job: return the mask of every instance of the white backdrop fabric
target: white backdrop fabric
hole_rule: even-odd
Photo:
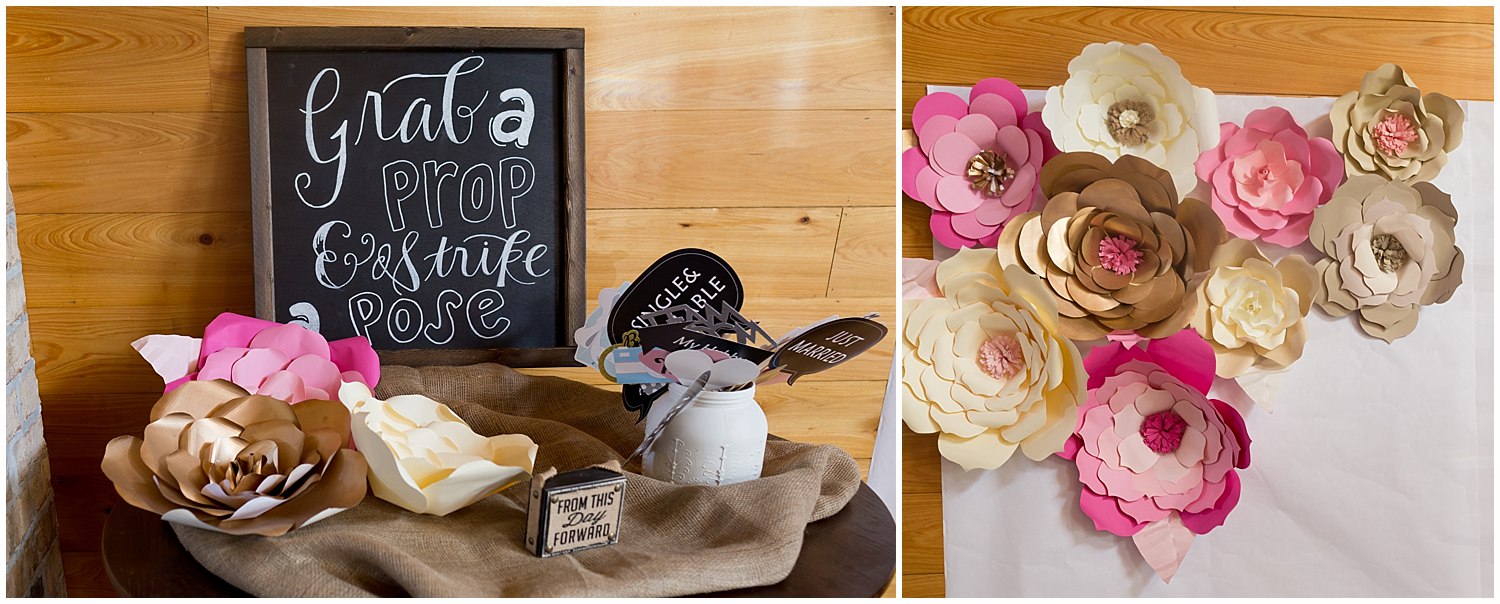
[[[1273,402],[1274,413],[1248,405],[1220,380],[1211,394],[1234,405],[1244,414],[1252,441],[1252,465],[1242,472],[1242,498],[1224,525],[1196,539],[1170,586],[1157,579],[1130,539],[1096,531],[1078,506],[1079,485],[1073,464],[1056,456],[1039,463],[1018,457],[996,471],[966,471],[944,460],[942,478],[947,593],[950,597],[1003,596],[1490,596],[1493,588],[1493,389],[1494,161],[1493,102],[1460,102],[1467,115],[1463,143],[1433,184],[1451,195],[1460,214],[1455,237],[1467,260],[1462,285],[1447,303],[1422,309],[1416,332],[1389,345],[1360,332],[1353,316],[1335,320],[1314,307],[1309,317],[1309,341],[1303,358],[1284,373],[1244,388]],[[1240,123],[1251,110],[1274,105],[1284,107],[1314,134],[1327,136],[1331,98],[1218,95],[1219,120]],[[1039,110],[1045,91],[1026,91],[1033,111]],[[946,90],[967,98],[967,88],[931,86],[928,91]],[[1262,244],[1260,248],[1275,259],[1279,248]]]

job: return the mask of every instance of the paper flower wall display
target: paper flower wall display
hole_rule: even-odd
[[[1133,539],[1141,554],[1164,581],[1170,581],[1195,537],[1221,525],[1239,500],[1240,483],[1236,470],[1248,467],[1250,441],[1240,414],[1228,404],[1206,397],[1214,376],[1214,357],[1209,345],[1189,329],[1175,335],[1131,348],[1117,342],[1093,349],[1085,360],[1089,378],[1087,398],[1080,408],[1077,429],[1062,456],[1075,461],[1081,484],[1080,506],[1098,530]]]
[[[413,512],[443,516],[474,503],[529,477],[539,448],[528,436],[516,434],[485,437],[477,434],[447,406],[421,395],[403,395],[384,400],[376,399],[365,384],[344,383],[338,395],[352,415],[353,441],[369,460],[369,483],[375,496]]]
[[[379,359],[365,337],[355,337],[329,342],[316,332],[299,325],[287,325],[231,313],[222,313],[207,325],[202,339],[176,335],[149,335],[131,344],[167,383],[166,390],[170,391],[189,381],[222,379],[231,381],[251,392],[295,403],[310,399],[329,400],[336,396],[341,381],[355,381],[375,386],[379,379]]]
[[[1464,112],[1455,100],[1437,93],[1423,95],[1403,69],[1395,64],[1386,64],[1365,75],[1359,90],[1345,94],[1335,101],[1330,114],[1333,130],[1333,143],[1344,156],[1348,175],[1375,174],[1386,179],[1411,183],[1432,180],[1447,162],[1448,156],[1461,143]]]
[[[1005,227],[998,245],[1000,264],[1020,266],[1043,278],[1054,295],[1061,315],[1060,334],[1074,340],[1094,340],[1116,331],[1133,331],[1146,338],[1165,337],[1187,326],[1195,300],[1186,286],[1199,272],[1207,269],[1213,249],[1226,237],[1223,225],[1207,204],[1190,198],[1180,202],[1170,174],[1140,157],[1124,156],[1113,162],[1094,153],[1076,152],[1061,154],[1046,165],[1041,175],[1043,191],[1049,198],[1042,211],[1019,216]]]
[[[1279,371],[1300,358],[1307,339],[1305,318],[1317,293],[1319,274],[1302,256],[1288,255],[1273,265],[1248,240],[1232,239],[1216,249],[1211,259],[1212,269],[1196,291],[1196,308],[1189,323],[1212,346],[1216,359],[1216,374],[1225,378],[1236,378],[1252,370]]]
[[[907,426],[917,433],[940,433],[938,444],[941,454],[966,469],[998,469],[1019,448],[1027,457],[1038,461],[1061,450],[1074,423],[1085,380],[1078,348],[1058,332],[1058,314],[1053,298],[1038,279],[1013,265],[1002,269],[993,250],[967,249],[938,265],[934,278],[941,297],[904,300],[903,339],[903,417]]]
[[[169,522],[230,534],[276,536],[318,521],[358,504],[366,495],[366,460],[359,452],[342,447],[349,440],[350,415],[338,401],[310,399],[294,405],[266,396],[252,395],[228,381],[191,381],[163,395],[152,409],[143,439],[123,435],[109,442],[100,466],[127,504],[160,514]]]
[[[1037,175],[1044,161],[1057,153],[1039,113],[1028,113],[1025,96],[1017,85],[997,77],[975,83],[967,101],[946,91],[929,94],[918,101],[912,111],[912,123],[919,145],[906,150],[902,157],[902,191],[932,208],[931,228],[936,240],[950,248],[993,246],[1001,228],[1010,218],[1031,209],[1037,194]]]
[[[1250,112],[1241,128],[1229,121],[1220,125],[1220,143],[1198,157],[1196,164],[1196,176],[1211,185],[1211,205],[1231,235],[1245,239],[1257,239],[1285,247],[1294,247],[1306,241],[1313,210],[1330,198],[1345,176],[1342,158],[1329,140],[1309,136],[1284,108],[1270,107]]]
[[[1150,44],[1133,45],[1116,42],[1090,44],[1068,64],[1069,77],[1063,85],[1049,88],[1041,115],[1060,151],[1091,151],[1112,160],[1127,154],[1141,157],[1169,172],[1178,192],[1189,193],[1197,184],[1193,166],[1200,154],[1216,145],[1219,136],[1217,108],[1212,91],[1190,85],[1177,63]]]
[[[1389,343],[1414,331],[1421,306],[1446,302],[1461,282],[1464,256],[1455,245],[1454,230],[1458,216],[1449,196],[1429,183],[1420,182],[1410,186],[1371,175],[1353,176],[1335,192],[1333,199],[1315,213],[1309,239],[1327,257],[1316,264],[1322,283],[1315,302],[1326,312],[1336,317],[1358,312],[1361,330]]]

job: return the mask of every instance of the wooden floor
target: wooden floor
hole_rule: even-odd
[[[1364,73],[1386,62],[1400,63],[1424,91],[1439,91],[1458,99],[1493,100],[1493,9],[1456,7],[1384,8],[1229,7],[1146,9],[1112,8],[908,8],[902,10],[902,87],[904,127],[910,128],[910,109],[929,84],[969,85],[986,77],[1005,77],[1026,88],[1043,88],[1064,82],[1068,61],[1089,43],[1116,40],[1132,43],[1150,42],[1178,61],[1189,81],[1220,93],[1301,96],[1336,96],[1357,88]],[[940,467],[935,436],[904,432],[903,547],[903,596],[937,597],[944,596]],[[931,257],[932,238],[927,226],[929,211],[920,203],[905,198],[902,208],[903,257]]]
[[[140,432],[162,384],[128,342],[149,333],[196,333],[220,311],[252,312],[251,234],[243,26],[315,25],[578,27],[586,28],[587,284],[590,295],[634,276],[662,253],[685,245],[709,247],[737,267],[748,292],[744,311],[774,334],[836,314],[880,313],[886,325],[894,324],[896,188],[892,128],[897,124],[896,15],[892,8],[376,8],[90,8],[8,8],[7,13],[7,142],[29,308],[70,596],[113,596],[99,559],[100,527],[116,496],[99,469],[99,458],[110,437]],[[760,392],[772,431],[786,438],[836,444],[868,467],[894,343],[891,337],[875,350],[830,373]],[[599,376],[581,368],[535,371],[596,382]]]

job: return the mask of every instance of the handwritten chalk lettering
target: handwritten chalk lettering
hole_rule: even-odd
[[[449,289],[439,293],[433,318],[429,321],[421,304],[410,298],[400,297],[388,305],[380,295],[369,291],[360,292],[350,297],[348,303],[349,315],[356,335],[371,338],[371,328],[383,325],[390,339],[403,344],[414,342],[419,336],[436,345],[445,344],[453,338],[460,318],[466,321],[469,333],[484,339],[496,339],[505,334],[513,321],[502,313],[506,303],[504,297],[499,291],[487,288],[477,291],[464,300],[458,292]]]
[[[478,224],[491,217],[498,198],[503,223],[507,229],[517,227],[516,201],[530,192],[535,182],[535,166],[530,160],[520,157],[507,157],[496,161],[494,170],[486,163],[475,164],[466,169],[460,179],[458,163],[425,160],[421,167],[409,159],[394,160],[383,166],[381,172],[386,212],[392,232],[400,232],[407,228],[405,209],[409,201],[415,203],[420,192],[428,226],[435,229],[444,225],[444,208],[457,205],[461,218],[472,224]]]
[[[406,231],[398,245],[380,241],[374,234],[362,233],[357,237],[346,221],[333,220],[325,223],[316,230],[312,239],[314,258],[314,273],[319,284],[329,289],[344,289],[362,269],[374,281],[387,283],[395,294],[400,295],[419,291],[424,283],[433,279],[461,275],[465,277],[490,277],[497,289],[511,284],[532,285],[552,271],[544,261],[550,249],[546,244],[526,245],[531,238],[531,232],[522,228],[504,236],[485,233],[471,235],[456,243],[441,235],[430,253],[421,253],[422,239],[417,231]]]

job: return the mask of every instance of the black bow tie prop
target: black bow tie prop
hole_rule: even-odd
[[[667,254],[648,267],[637,279],[601,292],[598,306],[574,335],[579,347],[574,359],[598,370],[609,381],[623,385],[622,397],[625,408],[644,419],[654,401],[665,393],[667,384],[691,382],[696,376],[674,376],[666,368],[666,355],[679,350],[700,350],[714,360],[741,358],[763,368],[754,380],[717,389],[736,390],[784,379],[789,385],[801,376],[826,370],[869,350],[885,336],[887,328],[870,319],[874,314],[859,318],[833,318],[792,332],[779,340],[740,312],[745,298],[741,279],[725,260],[709,251],[687,247]]]

